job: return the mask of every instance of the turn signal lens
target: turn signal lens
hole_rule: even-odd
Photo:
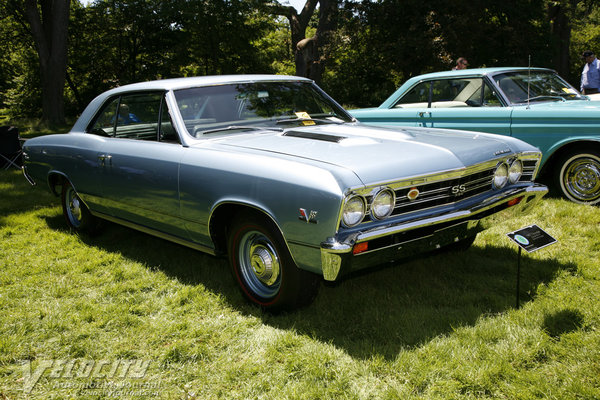
[[[363,242],[355,245],[353,249],[353,253],[354,255],[359,254],[368,250],[368,242]]]

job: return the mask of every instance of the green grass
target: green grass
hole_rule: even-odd
[[[600,398],[600,208],[576,205],[559,199],[546,199],[525,217],[505,221],[480,235],[469,252],[439,253],[380,268],[333,285],[323,285],[315,302],[307,308],[284,315],[266,315],[244,301],[230,275],[225,261],[109,223],[98,237],[77,236],[66,229],[57,199],[39,188],[31,188],[16,170],[0,174],[0,399],[34,398],[105,398],[115,391],[122,398],[276,399],[578,399]],[[515,294],[517,249],[504,234],[534,222],[559,240],[555,245],[522,256],[521,307],[516,309]],[[68,374],[55,359],[80,366],[86,363],[117,365],[127,359],[149,363],[144,377]],[[34,371],[48,362],[54,362],[28,393],[24,393],[27,365]]]

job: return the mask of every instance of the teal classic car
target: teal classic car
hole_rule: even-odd
[[[577,203],[600,204],[600,101],[593,101],[582,95],[552,70],[537,68],[486,68],[449,71],[422,75],[411,78],[377,108],[352,110],[351,114],[363,123],[390,126],[418,126],[456,129],[487,132],[516,137],[538,147],[543,153],[540,175],[542,181],[551,183],[556,192]]]
[[[75,231],[95,231],[100,219],[111,221],[215,255],[228,256],[233,276],[243,294],[252,302],[269,310],[291,309],[308,303],[315,297],[321,278],[333,282],[349,272],[441,247],[467,248],[497,214],[518,214],[533,206],[548,190],[534,181],[542,154],[532,146],[515,138],[479,133],[447,131],[424,128],[385,129],[361,125],[310,80],[295,77],[248,75],[187,78],[132,84],[103,93],[90,103],[69,133],[29,139],[24,146],[24,174],[31,182],[45,185],[60,197],[66,222]]]

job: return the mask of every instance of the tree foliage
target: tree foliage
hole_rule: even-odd
[[[286,73],[312,77],[341,103],[350,106],[373,106],[378,104],[406,79],[418,74],[451,68],[456,58],[466,56],[471,66],[537,66],[555,68],[573,84],[578,86],[581,67],[580,54],[585,49],[600,50],[600,5],[591,0],[472,0],[468,1],[377,0],[355,1],[333,0],[306,0],[305,7],[299,11],[271,0],[97,0],[85,5],[76,0],[70,2],[65,83],[58,83],[64,90],[66,115],[77,115],[94,96],[111,87],[137,81],[195,75],[250,73]],[[56,22],[44,15],[45,6],[56,3],[69,4],[69,0],[8,0],[0,4],[0,63],[0,106],[12,117],[42,117],[45,102],[62,102],[56,93],[47,96],[41,67],[44,62],[31,18],[27,18],[26,5],[36,3],[41,21],[56,26]]]

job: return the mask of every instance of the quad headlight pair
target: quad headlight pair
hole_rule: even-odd
[[[523,164],[518,158],[509,163],[505,162],[502,162],[498,164],[494,173],[492,184],[495,189],[501,189],[509,183],[512,184],[516,183],[520,178],[522,174],[523,170]]]
[[[370,204],[370,213],[374,219],[379,220],[388,217],[394,210],[396,198],[393,190],[389,188],[384,188],[375,193]],[[356,226],[363,220],[367,213],[367,201],[363,196],[355,195],[347,199],[344,205],[342,216],[342,220],[345,226],[350,227]]]
[[[342,222],[347,227],[353,227],[361,223],[366,216],[370,214],[374,220],[381,220],[386,218],[391,215],[394,209],[396,201],[395,193],[390,187],[380,189],[373,194],[372,199],[369,204],[365,197],[357,194],[352,195],[346,199],[342,213]],[[504,187],[508,184],[514,184],[521,178],[523,171],[523,163],[518,159],[502,161],[497,165],[493,176],[492,183],[493,189],[500,189]]]

